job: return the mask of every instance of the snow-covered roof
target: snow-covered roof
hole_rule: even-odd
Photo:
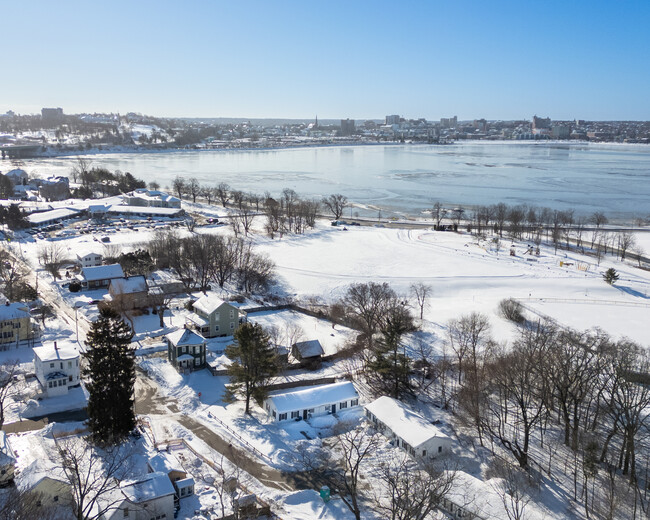
[[[189,354],[185,354],[180,356],[176,359],[179,361],[191,361],[195,358],[191,355]]]
[[[81,272],[82,278],[86,281],[94,281],[111,279],[124,278],[124,273],[120,264],[109,264],[111,265],[106,265],[90,267],[84,267]]]
[[[59,481],[68,485],[68,483],[61,467],[56,465],[53,461],[48,458],[39,458],[20,471],[16,478],[16,484],[19,490],[23,492],[33,490],[42,481],[47,478]]]
[[[195,485],[195,482],[193,478],[189,477],[184,479],[180,479],[176,481],[175,482],[176,487],[180,489]]]
[[[306,358],[318,356],[321,356],[325,353],[318,339],[306,341],[295,343],[294,347],[299,351],[302,358]]]
[[[168,217],[175,216],[182,212],[182,208],[153,207],[155,206],[139,206],[117,205],[111,205],[107,213],[121,214],[125,214],[129,213],[134,214],[148,214],[153,216]]]
[[[154,472],[147,475],[140,479],[133,481],[124,481],[120,484],[120,488],[125,497],[131,502],[136,504],[145,502],[176,493],[167,474],[163,472]]]
[[[120,278],[112,279],[110,283],[109,292],[116,294],[132,294],[147,291],[147,283],[144,275],[139,275],[126,278]]]
[[[358,398],[358,394],[354,386],[351,382],[339,382],[330,384],[320,385],[288,391],[276,391],[269,394],[268,398],[273,404],[278,413],[308,409]]]
[[[203,296],[196,301],[193,305],[194,308],[203,312],[207,314],[211,314],[221,307],[222,305],[227,303],[222,299],[213,294]]]
[[[205,343],[205,338],[199,334],[189,329],[182,328],[174,331],[166,335],[166,338],[175,346],[198,345]]]
[[[57,342],[55,348],[54,343],[49,345],[33,348],[34,355],[42,362],[66,360],[76,359],[80,356],[76,346],[72,343],[64,342]]]
[[[78,215],[79,210],[68,208],[58,208],[60,209],[55,209],[38,213],[33,213],[28,216],[27,219],[31,224],[39,224],[55,220],[60,220]]]
[[[168,473],[174,471],[186,473],[180,464],[176,461],[171,459],[171,457],[165,453],[159,451],[156,455],[149,459],[148,464],[153,472],[159,472]]]
[[[0,306],[0,321],[12,320],[21,318],[30,317],[29,308],[23,303],[19,302],[15,302]]]
[[[174,283],[180,283],[179,278],[171,272],[164,270],[158,270],[150,273],[149,278],[153,285],[158,285]]]
[[[387,396],[382,396],[364,407],[390,429],[394,433],[414,448],[433,438],[448,437],[428,421],[421,415],[411,409],[401,402],[393,398]]]
[[[205,318],[194,313],[193,313],[189,315],[188,315],[186,319],[191,322],[197,324],[195,325],[204,326],[209,325],[209,320]]]

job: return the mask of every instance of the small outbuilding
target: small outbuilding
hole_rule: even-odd
[[[383,396],[365,406],[365,413],[368,420],[392,442],[397,446],[402,448],[414,457],[423,458],[431,458],[450,450],[452,445],[452,439],[441,431],[422,416],[398,400],[387,396]]]
[[[321,359],[324,354],[324,351],[320,342],[318,339],[313,339],[306,341],[298,342],[292,345],[291,353],[293,357],[302,363],[307,362],[312,362]]]
[[[122,311],[145,307],[149,306],[149,301],[148,288],[145,276],[141,275],[112,279],[109,284],[108,293],[104,298],[106,304],[112,304]]]
[[[310,418],[322,415],[333,414],[341,410],[359,406],[359,396],[353,384],[347,381],[296,389],[276,391],[269,394],[264,403],[264,407],[267,413],[274,421],[297,420]]]

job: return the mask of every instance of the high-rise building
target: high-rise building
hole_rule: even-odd
[[[41,112],[42,114],[42,120],[44,124],[58,124],[64,121],[64,116],[62,108],[42,108]]]
[[[441,118],[440,123],[440,124],[442,128],[446,128],[455,129],[457,126],[457,116],[453,116],[452,118]]]
[[[355,133],[355,120],[350,120],[349,118],[345,120],[341,120],[341,135],[344,136],[349,136]]]
[[[551,119],[549,118],[543,118],[537,117],[538,116],[533,116],[532,124],[532,128],[533,130],[538,129],[550,129],[551,127]]]
[[[385,123],[386,125],[390,125],[399,124],[400,122],[400,116],[398,115],[387,115],[385,118]]]

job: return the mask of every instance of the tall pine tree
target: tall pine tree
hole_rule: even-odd
[[[270,342],[269,336],[259,324],[245,323],[235,331],[234,337],[236,343],[227,347],[225,352],[226,356],[232,360],[232,364],[228,368],[228,374],[231,378],[232,383],[227,386],[226,398],[233,401],[236,392],[243,392],[246,403],[245,413],[250,414],[250,397],[254,398],[260,402],[266,397],[268,380],[277,373],[278,367],[275,354]]]
[[[90,381],[86,384],[89,394],[87,412],[89,417],[87,422],[92,434],[93,441],[100,445],[115,445],[123,441],[135,429],[134,396],[135,370],[135,352],[130,346],[133,331],[114,310],[102,309],[99,317],[93,324],[86,340],[88,350],[86,354],[87,366],[82,374]]]

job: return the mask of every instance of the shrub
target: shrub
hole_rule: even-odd
[[[515,323],[520,324],[524,323],[525,319],[523,312],[523,308],[521,304],[512,298],[501,300],[499,305],[499,309],[503,317]]]
[[[76,280],[74,280],[70,282],[69,287],[69,291],[75,293],[80,292],[82,288],[82,286],[80,282]]]

